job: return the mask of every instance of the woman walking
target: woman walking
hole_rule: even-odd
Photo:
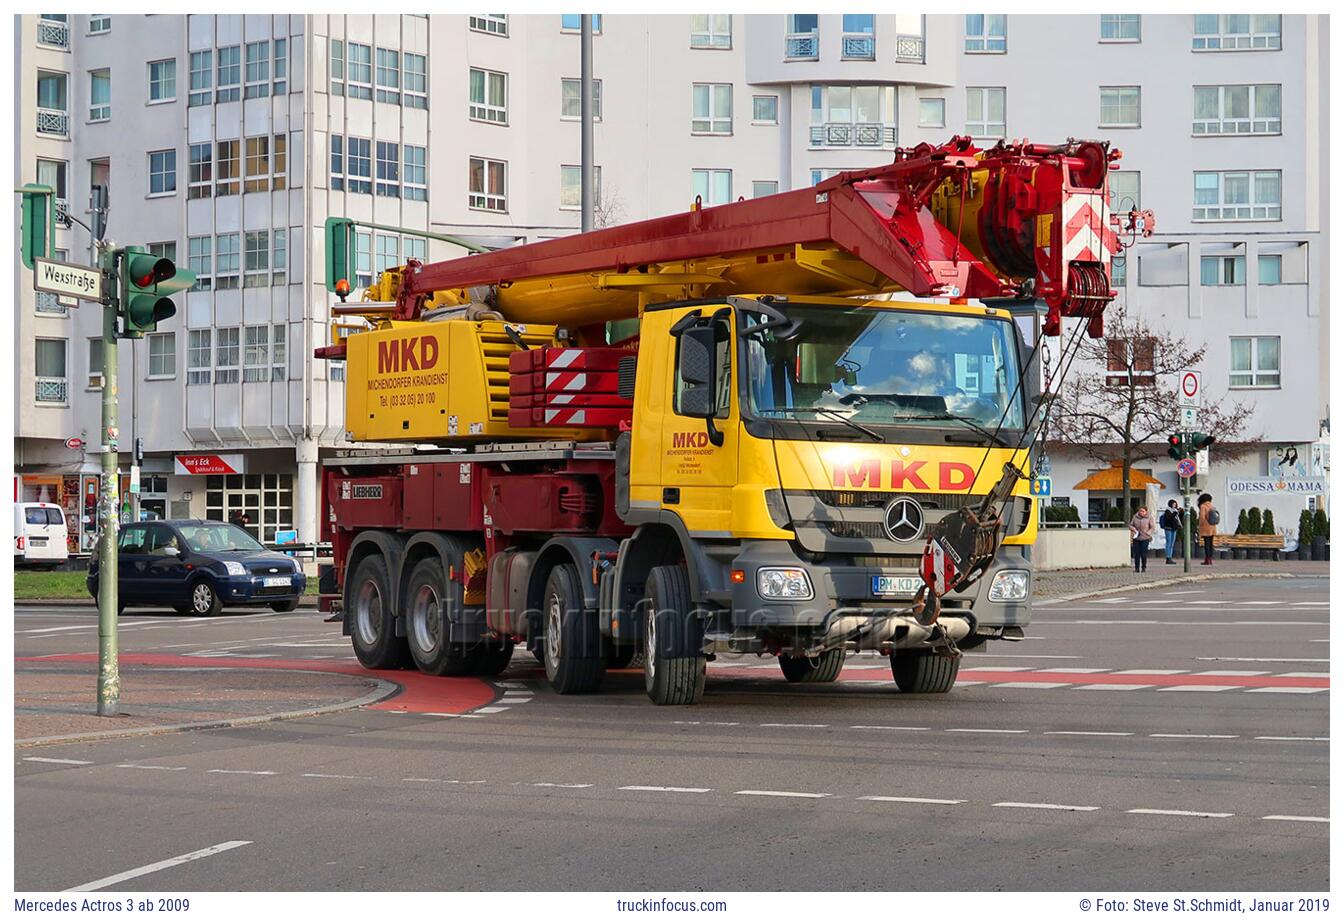
[[[1220,517],[1213,504],[1212,495],[1203,492],[1198,499],[1198,532],[1203,542],[1205,557],[1201,565],[1213,565],[1213,543]]]
[[[1146,507],[1140,507],[1130,522],[1131,544],[1131,550],[1135,573],[1146,571],[1149,546],[1157,530],[1156,523],[1150,515]]]

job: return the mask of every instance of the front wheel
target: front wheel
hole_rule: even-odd
[[[956,680],[961,659],[936,654],[929,650],[912,651],[893,651],[890,661],[893,678],[902,693],[945,693],[951,690]]]
[[[706,663],[702,650],[703,628],[692,606],[688,576],[683,566],[660,566],[652,569],[647,581],[644,601],[645,679],[647,696],[657,705],[690,705],[698,702],[703,695]]]
[[[783,675],[788,682],[795,683],[833,682],[839,677],[847,653],[841,648],[824,652],[813,659],[805,656],[779,655],[779,662]]]
[[[197,616],[216,616],[222,611],[222,603],[217,593],[211,584],[205,580],[200,580],[193,584],[190,590],[190,612]]]

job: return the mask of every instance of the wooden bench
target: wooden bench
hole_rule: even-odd
[[[1228,558],[1234,550],[1249,551],[1271,551],[1273,560],[1279,560],[1284,547],[1284,537],[1280,534],[1260,535],[1216,534],[1213,539],[1214,548],[1218,551],[1220,560]]]

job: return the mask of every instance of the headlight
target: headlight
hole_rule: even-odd
[[[1007,570],[999,572],[995,577],[988,593],[988,600],[996,602],[1019,601],[1025,600],[1029,594],[1030,572],[1023,570]]]
[[[225,561],[223,564],[227,574],[233,576],[246,576],[248,573],[244,565],[235,561]]]
[[[806,571],[800,568],[760,568],[758,572],[758,592],[764,598],[796,599],[806,600],[813,598],[813,589]]]

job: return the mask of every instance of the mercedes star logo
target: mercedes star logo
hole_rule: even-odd
[[[884,509],[883,524],[884,530],[893,541],[902,542],[914,541],[920,537],[924,528],[924,515],[922,507],[916,499],[908,496],[901,496],[888,503]]]

